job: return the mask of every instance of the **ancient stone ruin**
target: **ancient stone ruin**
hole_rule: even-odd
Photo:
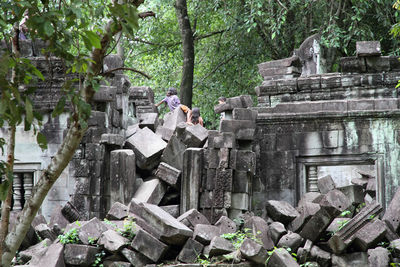
[[[208,130],[199,125],[190,126],[185,123],[185,115],[179,108],[159,119],[152,88],[133,86],[122,72],[115,72],[95,95],[89,129],[67,170],[61,176],[44,203],[21,247],[16,264],[32,266],[92,266],[101,262],[106,266],[154,266],[161,263],[177,266],[231,265],[244,266],[300,266],[388,266],[390,262],[400,263],[400,190],[398,186],[400,167],[398,161],[399,150],[400,114],[397,85],[400,75],[400,64],[396,57],[381,56],[379,42],[357,42],[357,56],[340,59],[340,73],[321,73],[321,55],[305,54],[301,50],[318,52],[316,41],[310,39],[290,58],[262,63],[257,66],[264,80],[256,89],[259,104],[255,107],[251,97],[246,95],[228,98],[226,103],[214,106],[215,113],[226,113],[217,130]],[[43,131],[49,141],[49,148],[43,153],[34,143],[30,135],[20,130],[17,137],[13,208],[15,220],[32,187],[58,147],[68,126],[66,113],[54,120],[49,114],[59,99],[61,82],[67,78],[61,59],[50,58],[53,71],[49,71],[48,60],[38,53],[37,44],[27,39],[24,52],[48,78],[38,86],[35,103],[47,116]],[[119,56],[109,55],[104,62],[105,71],[123,66]]]

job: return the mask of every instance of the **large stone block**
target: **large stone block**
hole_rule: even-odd
[[[183,157],[184,153],[187,148],[187,147],[181,140],[176,137],[176,135],[173,135],[170,139],[161,157],[161,161],[166,163],[175,168],[181,171],[183,170]]]
[[[227,233],[232,233],[236,232],[236,223],[230,219],[226,216],[222,216],[217,220],[219,221],[215,222],[214,226],[216,226],[220,229],[220,233],[222,234]]]
[[[328,193],[331,189],[332,190],[336,188],[335,184],[331,176],[329,175],[319,178],[318,179],[318,188],[321,193],[324,194]]]
[[[340,256],[336,255],[332,255],[332,266],[343,267],[351,266],[354,267],[363,267],[368,266],[368,254],[365,252],[355,252],[353,253],[347,254]]]
[[[331,253],[325,251],[314,245],[311,249],[310,252],[311,259],[316,261],[321,267],[326,267],[331,266]]]
[[[166,254],[168,247],[167,245],[160,241],[159,240],[148,233],[142,230],[140,230],[135,237],[132,242],[131,245],[134,249],[142,254],[152,261],[156,262],[160,261],[165,254]]]
[[[199,256],[202,252],[204,247],[202,244],[191,238],[189,238],[186,242],[178,256],[178,260],[185,263],[192,263],[196,262]]]
[[[138,116],[139,123],[139,127],[142,128],[148,127],[150,129],[155,132],[159,124],[158,113],[157,113],[151,112],[153,113],[139,113]]]
[[[96,240],[100,237],[102,233],[108,230],[106,226],[97,218],[96,217],[92,219],[91,220],[84,223],[82,225],[78,230],[79,230],[79,238],[82,242],[82,243],[87,245],[91,242],[88,240]]]
[[[321,205],[321,209],[313,216],[311,218],[303,227],[299,234],[303,237],[303,238],[308,239],[314,242],[317,241],[334,219],[337,216],[342,212],[334,207],[322,206]]]
[[[358,57],[379,56],[381,55],[381,49],[380,42],[378,41],[357,41],[356,44],[356,52]]]
[[[157,238],[166,243],[172,245],[183,245],[188,238],[192,237],[193,231],[161,208],[155,205],[145,203],[138,204],[142,207],[141,216],[151,227],[157,231]]]
[[[106,216],[107,219],[110,220],[122,220],[127,217],[128,217],[128,206],[118,202],[116,202],[112,204],[112,205]]]
[[[268,231],[274,244],[277,244],[281,237],[285,235],[287,232],[286,228],[285,227],[282,223],[278,222],[272,222],[269,226],[269,231]]]
[[[376,247],[378,248],[368,250],[368,262],[369,266],[383,267],[388,266],[389,266],[390,257],[390,253],[389,250],[383,247]]]
[[[188,148],[184,154],[184,166],[182,174],[181,183],[181,190],[180,213],[182,214],[187,211],[191,209],[197,209],[199,206],[199,189],[201,185],[201,181],[203,173],[203,149],[199,148]]]
[[[178,221],[184,224],[192,230],[194,230],[194,227],[198,224],[210,224],[207,218],[201,213],[195,209],[191,209],[181,215],[177,218]]]
[[[24,263],[31,261],[31,262],[36,261],[44,255],[49,247],[52,243],[51,239],[46,239],[24,250],[19,251],[19,256],[21,261]]]
[[[282,248],[279,248],[274,250],[266,265],[268,267],[283,267],[281,266],[290,267],[298,267],[299,265],[286,249]]]
[[[365,194],[362,186],[352,184],[354,185],[350,185],[337,188],[339,191],[343,192],[353,205],[355,205],[360,204],[364,202],[364,198]]]
[[[162,127],[158,127],[156,133],[160,135],[163,139],[169,141],[174,132],[177,127],[178,124],[182,122],[186,122],[186,115],[182,110],[181,108],[176,108],[175,110],[167,113],[164,117],[164,123]]]
[[[211,241],[209,245],[204,248],[203,254],[208,255],[211,257],[221,255],[227,254],[234,251],[236,249],[235,248],[232,243],[228,240],[224,238],[219,236],[215,236]]]
[[[142,254],[133,250],[127,248],[123,248],[125,249],[122,249],[121,253],[133,266],[138,267],[143,267],[149,264],[153,262]]]
[[[116,88],[113,86],[108,86],[102,85],[96,93],[94,94],[93,99],[94,102],[111,102],[115,99],[116,93]]]
[[[208,133],[208,148],[235,148],[236,144],[235,135],[232,133],[228,132],[224,133],[220,133],[219,131],[213,130],[209,130]]]
[[[44,255],[40,259],[37,263],[36,266],[57,267],[63,267],[65,266],[64,259],[64,245],[58,242],[56,242],[49,246],[49,247]]]
[[[232,113],[233,119],[236,120],[246,120],[255,121],[257,117],[257,111],[255,110],[250,109],[246,108],[235,108]]]
[[[335,254],[340,254],[353,242],[357,235],[357,232],[366,224],[367,224],[369,219],[373,216],[378,215],[382,211],[382,207],[379,203],[373,202],[365,207],[345,225],[338,231],[329,239],[328,243],[330,247]]]
[[[374,219],[370,222],[365,225],[359,230],[357,232],[354,236],[354,244],[362,251],[366,251],[370,248],[374,247],[374,246],[384,239],[386,231],[386,223],[378,219]]]
[[[186,127],[183,135],[182,138],[183,143],[188,147],[202,147],[206,141],[208,137],[208,130],[199,124],[195,124],[197,125],[190,125]]]
[[[303,245],[304,241],[304,240],[299,234],[291,232],[289,232],[289,233],[281,237],[277,245],[277,247],[280,247],[291,248],[292,251],[297,251],[298,248]]]
[[[241,253],[244,258],[256,263],[259,264],[265,265],[265,263],[268,257],[267,249],[256,242],[254,240],[246,238],[242,244],[240,248]]]
[[[302,65],[298,56],[294,56],[287,58],[278,60],[270,61],[258,64],[258,66],[259,70],[263,69],[274,68],[288,67],[292,66],[301,67]]]
[[[194,227],[193,238],[193,239],[203,244],[203,245],[207,245],[210,244],[211,240],[215,237],[220,235],[220,228],[216,226],[212,225],[204,224],[198,224]]]
[[[119,252],[129,243],[129,239],[126,238],[120,235],[120,234],[113,230],[108,230],[104,232],[103,232],[100,237],[97,243],[102,246],[109,252],[114,254]]]
[[[96,258],[96,254],[100,252],[100,248],[92,246],[76,244],[66,244],[64,248],[64,259],[65,263],[69,265],[90,266],[95,262]]]
[[[320,206],[334,207],[335,208],[341,211],[343,211],[347,209],[352,204],[348,198],[340,191],[335,189],[328,192],[327,194],[323,195],[322,199],[319,202]]]
[[[399,187],[393,197],[388,207],[387,208],[382,220],[386,222],[391,229],[395,232],[400,233],[400,187]]]
[[[181,171],[171,166],[164,162],[161,162],[158,167],[155,173],[156,176],[168,184],[172,186],[175,186],[181,173]]]
[[[154,178],[147,181],[143,182],[140,186],[136,191],[133,197],[134,198],[141,202],[146,202],[152,204],[158,205],[164,196],[166,192],[167,188],[167,186],[164,182],[157,178]]]
[[[124,203],[129,203],[133,195],[136,190],[135,185],[136,172],[135,155],[133,151],[129,149],[111,150],[110,157],[110,199],[111,203],[119,202]]]
[[[151,170],[152,169],[159,164],[161,155],[163,151],[166,147],[167,143],[163,141],[160,137],[150,130],[150,129],[146,127],[139,130],[133,135],[126,140],[126,145],[130,148],[134,150],[136,158],[136,163],[139,168],[147,170]]]
[[[318,212],[320,208],[319,204],[308,202],[306,202],[301,206],[296,209],[299,211],[300,215],[295,218],[290,224],[289,227],[292,231],[297,232],[301,231],[302,227],[307,223],[310,218]]]
[[[286,225],[288,224],[295,219],[299,215],[298,211],[291,206],[288,202],[284,201],[269,200],[266,204],[266,208],[268,216],[272,218],[274,221],[278,221],[281,222]]]
[[[222,120],[220,123],[220,131],[223,132],[230,132],[234,133],[237,140],[254,140],[255,128],[255,122],[250,121],[246,120]]]

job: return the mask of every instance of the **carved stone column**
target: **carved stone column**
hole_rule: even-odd
[[[307,182],[307,192],[318,192],[318,177],[317,166],[310,166],[308,167]]]
[[[24,195],[25,202],[26,201],[30,198],[30,197],[32,193],[33,183],[33,173],[24,173],[23,176]]]
[[[21,175],[19,174],[14,174],[13,187],[13,205],[12,209],[13,211],[17,211],[22,210],[21,200],[22,198],[22,182]]]

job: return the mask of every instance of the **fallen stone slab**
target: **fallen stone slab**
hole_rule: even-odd
[[[322,198],[322,194],[319,192],[307,192],[302,196],[297,205],[296,210],[300,211],[299,210],[299,207],[300,209],[303,204],[309,202],[313,203],[316,199],[321,198]]]
[[[65,266],[64,259],[64,245],[58,242],[57,242],[50,245],[47,250],[43,257],[40,258],[36,264],[36,266],[55,267],[63,267]]]
[[[183,135],[181,139],[186,146],[189,147],[202,147],[205,143],[208,137],[208,130],[199,124],[195,124],[197,125],[192,125],[185,127],[184,135]]]
[[[179,108],[177,108],[173,111],[169,112],[164,115],[164,122],[162,126],[163,127],[157,127],[157,129],[156,133],[161,136],[163,140],[169,141],[174,132],[177,127],[178,124],[182,122],[186,122],[186,116],[184,112]]]
[[[186,242],[178,256],[178,260],[185,263],[192,263],[196,262],[199,256],[202,252],[204,248],[204,246],[199,242],[191,238],[189,238]]]
[[[350,185],[336,188],[340,191],[343,192],[353,205],[357,205],[363,203],[365,194],[362,186],[352,184],[354,185]]]
[[[319,178],[318,179],[318,188],[321,193],[324,194],[328,193],[331,189],[332,190],[336,188],[336,186],[331,176],[329,175]]]
[[[300,247],[297,251],[297,258],[299,263],[302,264],[306,263],[310,258],[311,249],[313,245],[313,242],[310,240],[306,240],[306,241],[303,247]]]
[[[253,240],[248,238],[246,238],[243,242],[240,248],[241,255],[246,259],[257,264],[261,264],[264,265],[268,257],[267,249]]]
[[[386,231],[386,223],[376,218],[370,222],[365,225],[359,230],[357,232],[354,236],[354,244],[362,251],[366,251],[370,248],[372,248],[378,244],[378,243],[384,239]]]
[[[351,181],[351,183],[357,185],[362,186],[363,189],[366,189],[368,182],[369,179],[367,178],[353,178]]]
[[[133,266],[138,267],[143,267],[151,263],[152,263],[152,261],[140,253],[133,250],[127,248],[123,248],[121,252],[121,253]]]
[[[356,233],[366,224],[368,223],[368,219],[379,214],[382,210],[382,206],[378,203],[375,202],[370,204],[365,207],[346,224],[343,228],[338,231],[329,239],[328,243],[330,247],[335,254],[340,254],[354,241]]]
[[[331,266],[331,253],[325,251],[319,248],[319,247],[315,245],[313,246],[312,247],[310,253],[311,259],[315,261],[322,267],[327,267]]]
[[[155,132],[159,124],[158,113],[152,112],[150,113],[139,113],[138,116],[139,123],[139,127],[142,128],[148,127],[150,129]]]
[[[285,235],[287,232],[286,228],[285,227],[282,223],[278,222],[272,222],[269,226],[269,232],[272,240],[274,244],[277,244],[281,237]]]
[[[400,186],[397,190],[385,212],[384,217],[383,215],[382,220],[386,222],[388,225],[394,232],[399,233],[400,231]]]
[[[210,223],[206,217],[201,213],[195,209],[191,209],[189,210],[178,217],[177,220],[179,221],[188,227],[192,230],[194,230],[195,226],[198,224],[203,224],[207,225],[210,224]]]
[[[309,202],[304,202],[301,206],[297,208],[297,211],[301,214],[295,218],[289,225],[289,229],[294,232],[299,232],[312,216],[319,211],[320,207],[320,205],[315,203]]]
[[[111,220],[122,220],[127,217],[128,217],[128,206],[125,205],[119,202],[114,202],[111,207],[106,216],[106,219]]]
[[[284,267],[282,266],[289,267],[298,267],[299,265],[286,249],[282,248],[277,248],[279,249],[275,249],[270,257],[267,261],[266,266],[269,267]]]
[[[53,241],[57,238],[56,234],[50,228],[47,224],[39,224],[34,228],[36,233],[41,239],[42,240],[49,239]]]
[[[175,186],[178,181],[179,176],[180,178],[181,171],[171,166],[164,162],[161,162],[158,167],[154,175],[168,184],[172,186]]]
[[[107,251],[114,254],[120,251],[125,247],[126,247],[130,240],[126,238],[120,235],[120,234],[113,230],[108,230],[104,232],[103,232],[98,240],[98,244],[103,246]]]
[[[211,240],[215,237],[220,235],[220,228],[216,226],[207,224],[197,224],[194,228],[193,235],[193,239],[203,244],[204,245],[206,245],[210,244]]]
[[[19,252],[19,255],[20,259],[23,263],[27,263],[29,261],[34,257],[41,258],[46,252],[49,247],[53,242],[49,239],[46,239],[30,247],[25,250]]]
[[[299,234],[305,239],[309,239],[313,242],[317,241],[325,231],[326,229],[331,223],[334,219],[336,217],[342,212],[334,207],[322,206],[320,210],[313,216],[309,220],[303,227]]]
[[[158,205],[161,201],[165,194],[167,190],[167,186],[164,182],[157,178],[153,178],[148,180],[143,182],[143,183],[136,191],[133,197],[134,198],[141,202],[146,202],[152,204]]]
[[[244,230],[245,229],[250,229],[251,233],[254,237],[258,239],[262,242],[262,246],[266,249],[269,250],[273,249],[274,245],[274,243],[271,237],[270,227],[269,227],[267,222],[262,218],[258,216],[251,216],[250,218],[246,219],[243,225]]]
[[[146,203],[140,203],[139,205],[142,207],[141,218],[147,222],[157,232],[158,236],[155,236],[162,241],[170,245],[183,245],[188,238],[192,237],[193,231],[185,225],[180,222],[175,218],[158,206]]]
[[[228,233],[235,233],[236,231],[236,223],[230,219],[226,216],[221,216],[218,220],[214,225],[215,226],[219,228],[221,234]]]
[[[110,151],[110,199],[111,203],[118,202],[124,203],[128,203],[133,196],[133,194],[136,190],[135,186],[136,172],[135,156],[134,152],[130,149],[121,149],[117,150]]]
[[[280,247],[291,248],[292,251],[297,251],[299,247],[303,245],[304,241],[304,240],[299,234],[291,232],[290,232],[285,235],[281,237],[277,245],[277,247]]]
[[[182,171],[183,169],[183,157],[184,153],[187,148],[187,146],[179,139],[178,139],[176,135],[173,135],[170,139],[166,147],[163,152],[161,157],[161,161],[166,163],[175,168]]]
[[[96,254],[100,252],[100,248],[92,246],[77,244],[65,244],[64,251],[64,260],[65,264],[71,265],[88,266],[92,266],[96,259]]]
[[[57,234],[62,234],[58,232],[57,233],[57,229],[64,229],[70,222],[66,219],[62,213],[63,206],[59,205],[53,210],[50,220],[49,225],[52,230]]]
[[[351,206],[351,203],[349,199],[340,191],[336,189],[334,189],[325,194],[319,202],[320,206],[323,207],[321,206],[333,207],[342,212],[343,211],[347,209]]]
[[[136,157],[136,163],[139,168],[146,170],[151,170],[160,163],[161,155],[163,151],[168,144],[152,131],[146,127],[145,128],[137,130],[137,132],[126,140],[126,146],[131,149],[133,149]]]
[[[179,205],[169,205],[167,206],[160,206],[160,208],[161,208],[175,218],[179,217],[180,209]]]
[[[381,46],[379,41],[357,41],[356,44],[356,49],[357,57],[380,56],[381,54]]]
[[[390,254],[389,250],[383,247],[376,247],[378,248],[368,250],[368,262],[369,266],[380,267],[384,267],[389,266],[390,256]]]
[[[134,249],[142,254],[152,261],[155,262],[159,262],[165,254],[167,252],[168,246],[154,237],[148,233],[142,230],[140,230],[135,237],[132,242],[131,245]]]
[[[292,221],[298,216],[300,215],[297,210],[292,207],[288,202],[284,201],[269,200],[266,204],[266,208],[268,216],[275,221],[279,221],[285,225],[289,224]]]
[[[347,266],[356,267],[363,267],[368,266],[368,254],[365,252],[357,252],[353,253],[347,254],[340,256],[336,255],[332,255],[332,266],[343,267],[349,267]]]
[[[236,249],[235,248],[232,243],[228,240],[224,238],[219,236],[215,236],[211,241],[209,245],[204,248],[203,253],[205,255],[209,255],[210,257],[227,254],[232,252]]]
[[[83,244],[87,245],[90,244],[91,240],[96,241],[100,237],[102,233],[108,230],[106,226],[96,217],[95,217],[89,221],[85,222],[82,226],[78,228],[79,234],[79,238]]]

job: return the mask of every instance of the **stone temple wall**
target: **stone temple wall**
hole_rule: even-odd
[[[384,204],[388,203],[400,181],[399,153],[400,149],[400,105],[396,86],[400,77],[400,63],[396,57],[381,56],[379,42],[357,42],[357,56],[345,58],[340,60],[341,73],[319,74],[301,77],[298,68],[300,62],[297,57],[262,63],[258,66],[264,81],[255,89],[258,97],[257,135],[256,139],[257,151],[257,174],[253,184],[253,209],[261,211],[266,200],[270,199],[285,200],[294,205],[305,192],[317,190],[318,174],[326,166],[339,169],[344,166],[350,166],[356,171],[363,172],[366,168],[376,180],[376,198]]]

